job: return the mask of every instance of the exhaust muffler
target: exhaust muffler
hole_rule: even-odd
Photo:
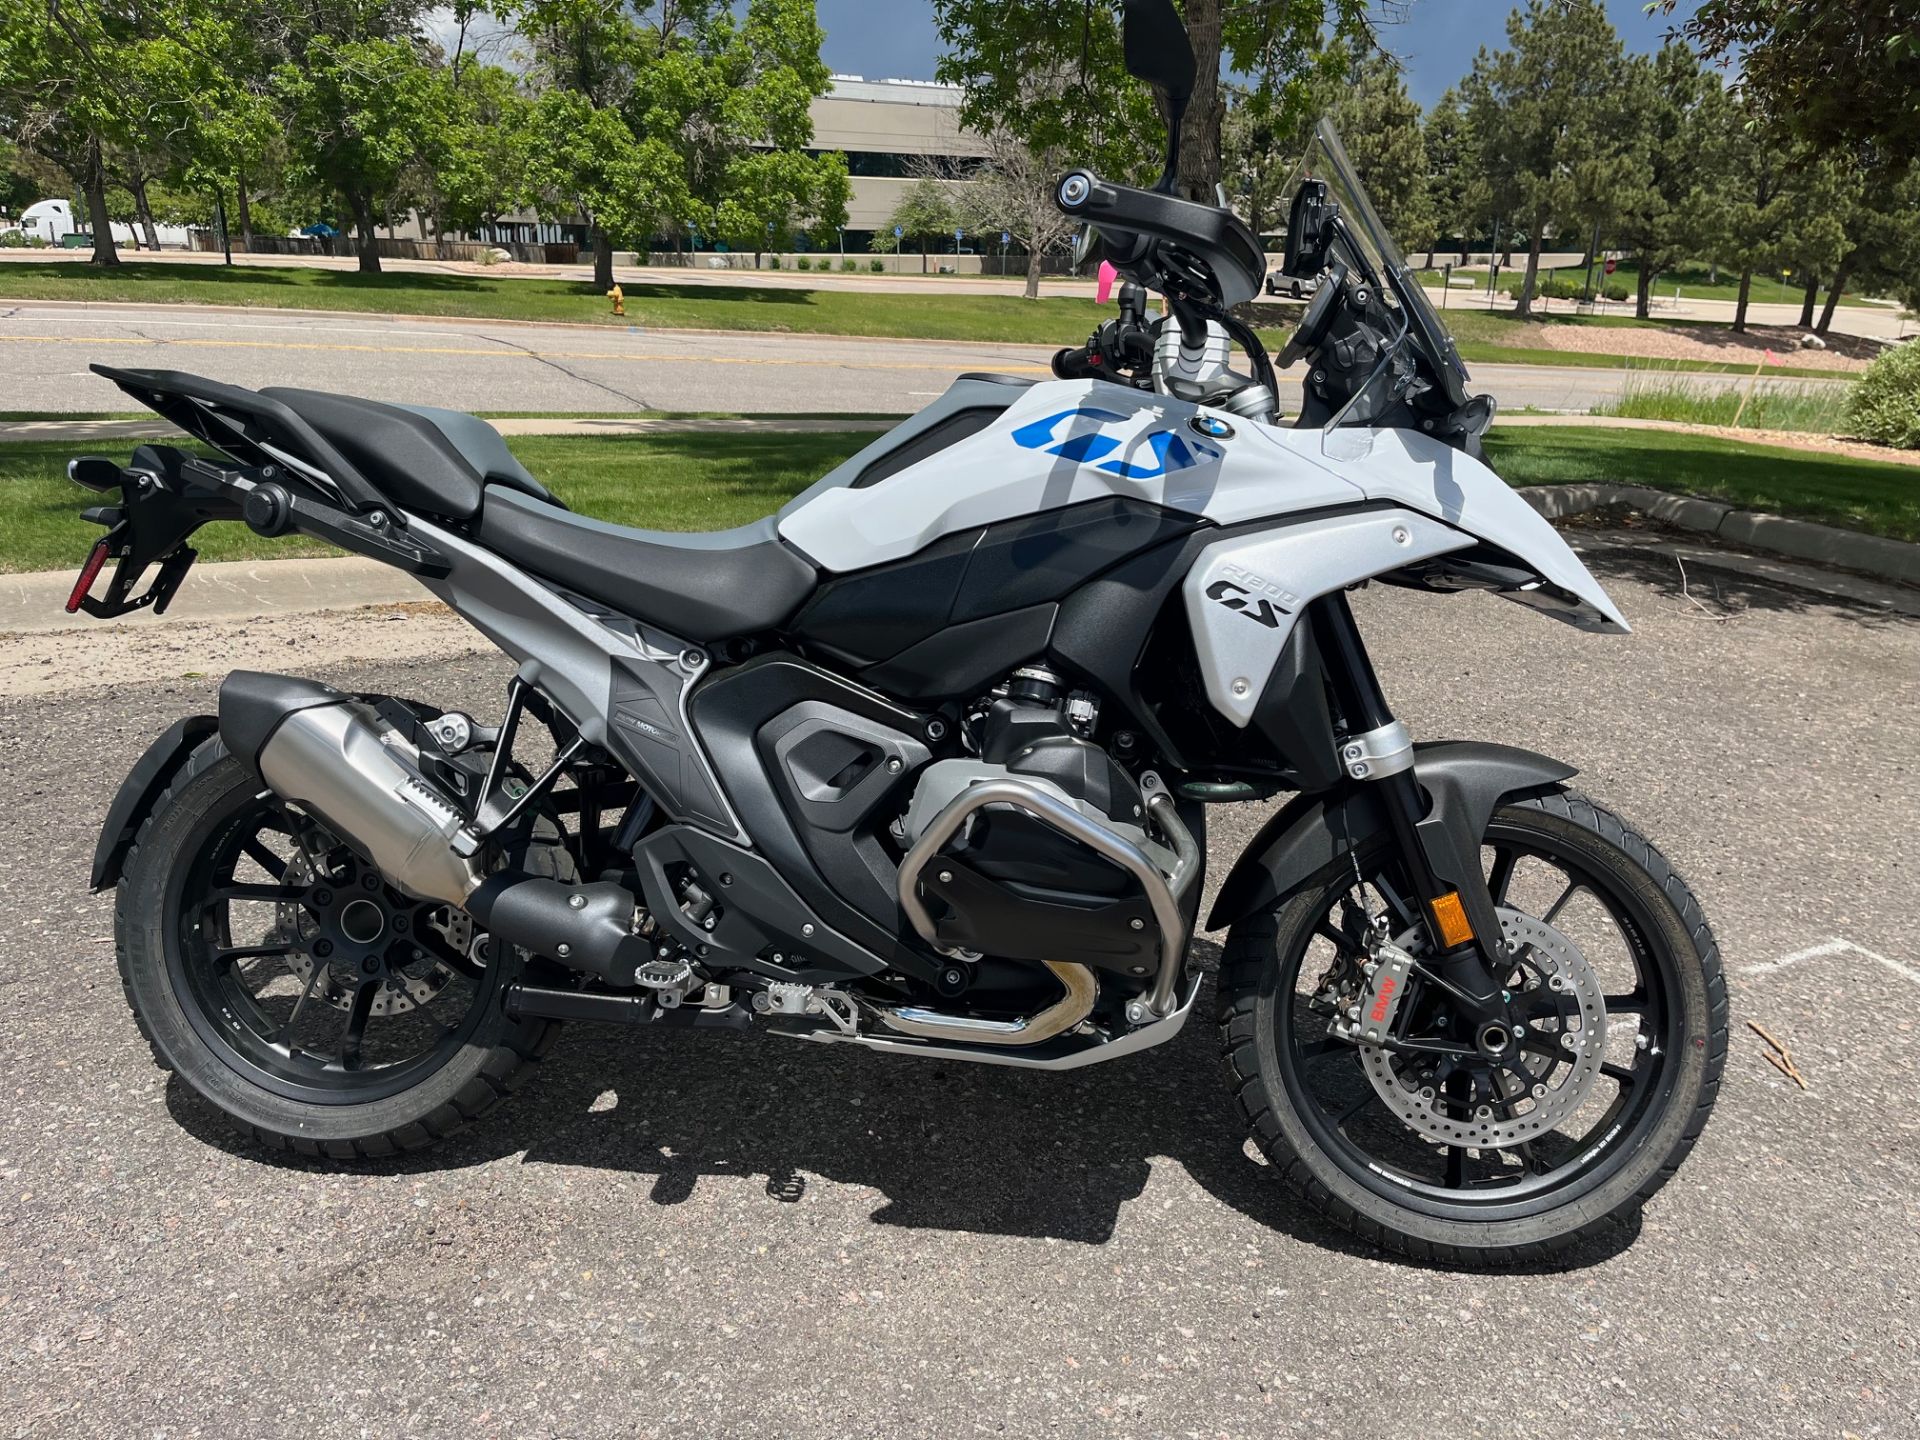
[[[390,882],[421,899],[437,899],[462,908],[483,879],[471,857],[478,846],[458,808],[422,776],[417,748],[369,707],[329,687],[300,678],[236,671],[222,684],[219,701],[220,734],[228,749],[252,767],[276,794],[309,810],[366,855]]]
[[[229,751],[249,765],[276,794],[310,812],[371,861],[389,882],[419,899],[443,901],[467,912],[497,939],[625,986],[653,953],[645,939],[635,933],[635,897],[612,881],[585,884],[509,869],[484,873],[476,857],[481,845],[460,808],[424,775],[417,747],[366,704],[312,680],[254,672],[233,672],[220,688],[219,731]]]

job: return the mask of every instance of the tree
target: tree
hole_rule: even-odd
[[[1890,293],[1911,309],[1920,295],[1920,170],[1910,169],[1899,178],[1863,166],[1852,176],[1854,195],[1845,223],[1847,246],[1840,256],[1830,282],[1826,302],[1814,327],[1817,333],[1828,333],[1837,307],[1848,286],[1856,280],[1871,286],[1876,293]]]
[[[1649,319],[1652,288],[1659,274],[1693,255],[1700,246],[1708,203],[1700,178],[1702,107],[1708,85],[1719,85],[1703,73],[1692,52],[1682,45],[1668,44],[1652,60],[1637,56],[1628,62],[1626,85],[1627,106],[1636,119],[1631,179],[1622,189],[1612,234],[1616,244],[1634,258],[1638,268],[1636,316]]]
[[[123,88],[124,67],[119,63],[139,35],[130,17],[90,4],[61,5],[49,0],[0,0],[0,127],[19,147],[79,181],[93,237],[92,263],[106,267],[119,264],[109,216],[107,151],[124,133],[126,116],[134,110],[133,98]]]
[[[1466,106],[1456,89],[1447,90],[1427,117],[1423,136],[1428,168],[1428,201],[1431,241],[1426,266],[1432,269],[1434,257],[1431,245],[1441,239],[1458,239],[1461,264],[1468,260],[1469,240],[1487,216],[1491,194],[1478,163],[1480,147],[1471,132]]]
[[[895,248],[901,239],[916,243],[924,256],[927,243],[951,232],[957,224],[953,183],[924,176],[903,189],[887,222],[885,233],[875,232],[870,248],[879,251]],[[890,234],[895,227],[902,233],[898,238]]]
[[[1070,237],[1076,225],[1054,203],[1058,177],[1071,166],[1059,152],[1037,151],[1004,130],[987,136],[987,152],[977,172],[957,189],[956,208],[970,227],[978,231],[1002,230],[1029,252],[1024,297],[1037,300],[1044,254]]]
[[[1111,3],[1062,4],[1055,0],[934,0],[934,17],[945,48],[936,77],[963,87],[962,124],[982,133],[1003,129],[1039,152],[1054,150],[1116,178],[1150,179],[1159,166],[1162,130],[1146,87],[1126,75],[1118,21]],[[1220,81],[1222,62],[1270,94],[1276,120],[1304,103],[1313,74],[1345,65],[1349,56],[1373,48],[1374,8],[1365,0],[1185,0],[1184,19],[1196,62],[1196,85],[1184,122],[1177,180],[1185,194],[1210,200],[1221,177],[1226,102]]]
[[[1807,142],[1820,148],[1873,147],[1888,170],[1903,173],[1920,154],[1920,9],[1890,0],[1860,5],[1857,0],[1705,0],[1677,31],[1709,57],[1739,70],[1741,87],[1750,103]],[[1673,15],[1677,0],[1660,0],[1662,10]]]
[[[1274,110],[1267,92],[1230,85],[1223,129],[1222,181],[1234,206],[1256,235],[1263,236],[1278,228],[1290,200],[1288,185],[1307,140],[1302,126],[1286,132],[1276,132]]]
[[[1356,62],[1332,105],[1331,116],[1360,179],[1388,232],[1404,247],[1417,247],[1428,239],[1434,226],[1429,197],[1429,162],[1423,134],[1421,109],[1408,95],[1398,63],[1377,51]]]
[[[699,46],[683,54],[683,84],[644,89],[654,99],[636,126],[643,133],[678,133],[685,158],[686,189],[712,233],[758,248],[770,233],[781,244],[796,229],[821,244],[844,224],[851,190],[844,155],[812,155],[811,101],[827,92],[832,76],[819,56],[824,37],[812,0],[750,0],[738,22],[729,9],[718,10],[702,32]],[[675,95],[693,97],[693,103],[674,103]]]
[[[494,224],[504,214],[522,206],[531,198],[528,176],[532,133],[532,104],[522,92],[516,75],[500,67],[469,62],[450,68],[448,92],[454,109],[447,126],[445,151],[434,177],[437,203],[435,219],[439,230],[472,230]]]
[[[616,110],[595,107],[582,92],[557,88],[541,95],[530,110],[528,183],[542,210],[582,215],[593,231],[595,254],[594,285],[604,289],[613,285],[611,235],[649,233],[662,211],[686,211],[679,154],[659,137],[638,138]]]
[[[757,245],[794,227],[830,230],[844,221],[848,186],[843,158],[811,155],[810,101],[826,91],[830,76],[818,57],[822,35],[808,0],[748,0],[743,16],[716,0],[653,0],[634,8],[614,0],[509,0],[500,12],[533,41],[532,79],[541,92],[535,110],[555,149],[537,141],[534,162],[538,191],[579,205],[594,234],[596,285],[612,284],[612,238],[616,233],[639,241],[695,218],[714,234]],[[561,123],[580,126],[575,135],[562,134]]]
[[[411,38],[342,39],[323,34],[307,37],[297,61],[290,60],[275,68],[272,88],[283,106],[295,172],[338,193],[353,216],[358,237],[359,270],[377,274],[381,269],[375,234],[376,209],[383,213],[410,167],[431,163],[444,139],[444,123],[451,106],[444,74],[429,64]]]
[[[1622,47],[1598,0],[1529,0],[1507,20],[1508,49],[1496,54],[1480,51],[1471,80],[1472,127],[1480,142],[1482,163],[1495,194],[1504,197],[1508,216],[1528,237],[1528,259],[1516,313],[1530,315],[1546,231],[1557,221],[1586,225],[1603,217],[1618,186],[1632,128],[1622,106]]]

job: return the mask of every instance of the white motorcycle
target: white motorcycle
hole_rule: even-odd
[[[1273,364],[1234,310],[1262,287],[1262,247],[1231,212],[1175,197],[1171,162],[1194,62],[1167,0],[1131,0],[1128,68],[1163,89],[1172,119],[1167,177],[1148,191],[1070,173],[1057,192],[1125,281],[1119,313],[1042,382],[972,374],[761,523],[711,535],[638,531],[570,513],[474,417],[298,390],[245,390],[178,373],[95,368],[226,458],[143,445],[128,467],[82,458],[69,471],[83,486],[120,493],[71,602],[98,615],[166,604],[194,559],[188,537],[208,521],[313,535],[405,569],[519,663],[500,721],[278,675],[234,673],[214,715],[180,720],[137,761],[106,818],[91,882],[117,888],[118,956],[129,1001],[160,1062],[267,1144],[331,1156],[375,1156],[425,1145],[498,1104],[566,1020],[773,1031],[897,1056],[1061,1070],[1129,1057],[1179,1034],[1203,985],[1189,954],[1203,884],[1205,807],[1292,794],[1230,870],[1206,926],[1232,929],[1216,994],[1232,1093],[1277,1175],[1324,1212],[1388,1248],[1469,1265],[1537,1260],[1629,1219],[1684,1158],[1708,1117],[1727,1045],[1727,1007],[1715,941],[1687,885],[1636,830],[1568,787],[1571,765],[1499,744],[1413,742],[1390,708],[1347,599],[1360,584],[1493,592],[1587,631],[1624,632],[1622,616],[1569,548],[1480,459],[1491,403],[1469,395],[1456,350],[1323,124],[1294,194],[1283,271],[1318,288],[1280,363],[1306,363],[1305,413],[1282,426]]]

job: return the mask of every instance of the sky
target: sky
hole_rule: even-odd
[[[818,0],[818,10],[826,36],[823,57],[834,72],[876,78],[931,79],[940,47],[928,0]],[[1499,48],[1505,44],[1504,22],[1511,6],[1503,0],[1409,0],[1402,22],[1382,28],[1383,44],[1404,62],[1410,94],[1423,106],[1429,106],[1467,71],[1479,47]],[[1700,0],[1682,0],[1674,18],[1644,14],[1644,0],[1606,0],[1609,16],[1630,51],[1657,51],[1665,31],[1696,8]]]

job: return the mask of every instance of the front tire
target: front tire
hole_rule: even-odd
[[[1419,1259],[1479,1269],[1545,1262],[1628,1227],[1692,1149],[1711,1111],[1727,1049],[1728,1007],[1717,946],[1693,895],[1658,850],[1616,816],[1572,791],[1558,789],[1498,808],[1483,843],[1497,903],[1518,914],[1545,913],[1555,939],[1577,932],[1608,995],[1603,1030],[1610,1053],[1587,1103],[1560,1128],[1488,1149],[1449,1145],[1414,1131],[1387,1101],[1394,1093],[1370,1079],[1358,1047],[1327,1038],[1327,977],[1344,974],[1343,944],[1358,928],[1345,920],[1357,866],[1381,907],[1410,923],[1384,843],[1347,858],[1293,893],[1276,911],[1252,916],[1233,927],[1222,966],[1220,1029],[1230,1083],[1253,1138],[1283,1180],[1318,1211],[1376,1245]],[[1470,1112],[1450,1104],[1448,1084],[1472,1084],[1464,1072],[1418,1093],[1441,1119]],[[1444,1016],[1445,996],[1430,991],[1426,1014]],[[1410,988],[1402,1009],[1419,1016],[1419,995]]]
[[[316,823],[288,810],[215,737],[200,745],[156,805],[128,855],[116,896],[117,957],[126,999],[156,1061],[266,1147],[345,1159],[386,1156],[427,1146],[492,1110],[531,1075],[555,1033],[543,1021],[510,1021],[501,1001],[524,958],[479,944],[460,912],[408,900]],[[555,826],[542,820],[512,860],[533,872],[571,879],[573,867]],[[375,909],[384,913],[385,928],[359,947],[347,941],[355,924],[365,936]],[[326,897],[318,916],[309,907],[316,895]]]

